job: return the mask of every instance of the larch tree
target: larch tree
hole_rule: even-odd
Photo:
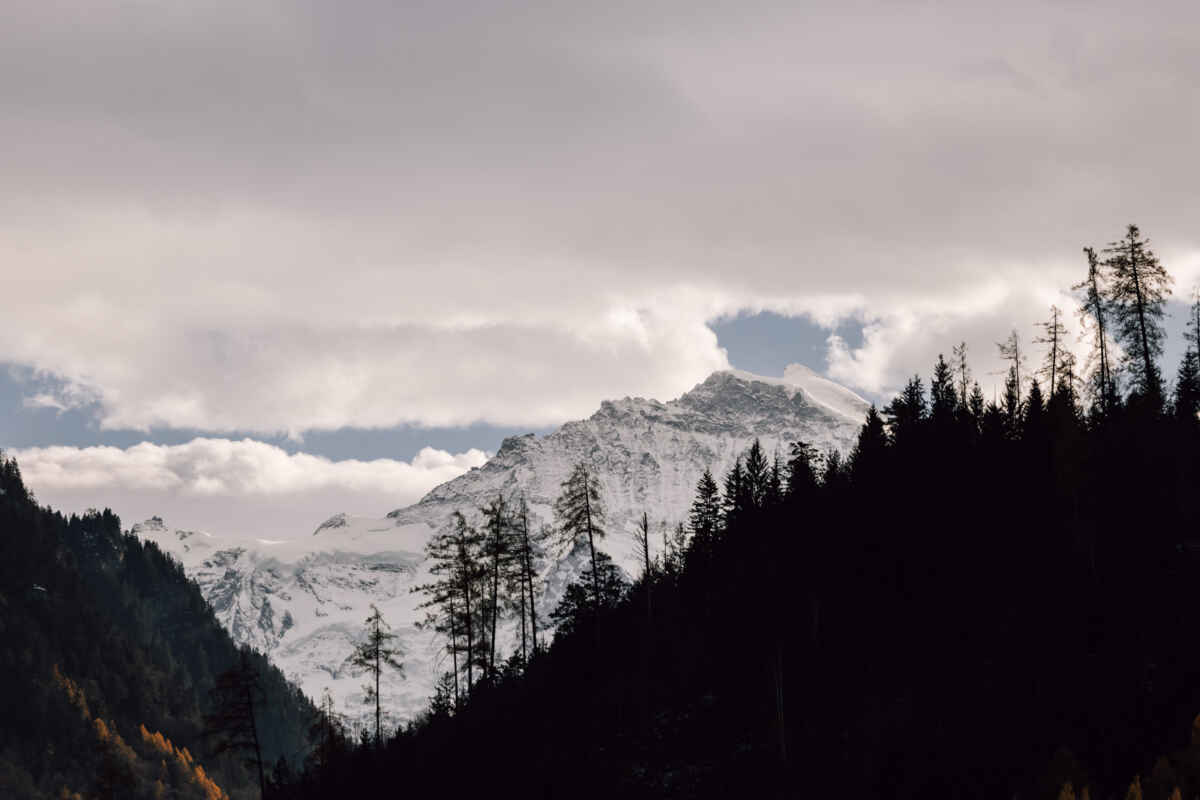
[[[1136,225],[1130,224],[1123,238],[1110,244],[1105,250],[1107,267],[1110,277],[1108,293],[1114,320],[1116,338],[1124,350],[1124,366],[1132,380],[1134,390],[1144,397],[1161,400],[1162,381],[1156,361],[1162,354],[1164,335],[1162,323],[1166,301],[1171,292],[1170,286],[1173,281],[1150,248],[1148,239],[1144,238]]]
[[[484,521],[483,556],[487,563],[490,586],[490,598],[488,609],[490,618],[488,672],[489,678],[494,679],[496,672],[497,629],[503,598],[499,595],[503,579],[513,562],[515,554],[510,530],[512,526],[508,505],[502,495],[498,495],[490,504],[481,510]]]
[[[589,548],[592,571],[591,576],[593,587],[593,609],[598,619],[601,602],[600,574],[597,565],[596,540],[604,538],[604,509],[598,480],[590,471],[585,462],[576,464],[569,476],[561,485],[562,492],[555,502],[555,511],[558,521],[557,541],[562,550],[572,549],[586,539]]]
[[[1084,280],[1072,287],[1076,291],[1084,291],[1084,296],[1079,313],[1084,330],[1091,332],[1092,350],[1085,367],[1091,376],[1088,381],[1089,393],[1096,408],[1103,414],[1109,413],[1116,401],[1116,382],[1111,363],[1111,336],[1109,314],[1109,304],[1106,298],[1105,278],[1102,265],[1094,249],[1086,246],[1083,250],[1088,262],[1088,275]]]
[[[460,512],[453,512],[447,527],[428,542],[425,549],[433,581],[411,589],[427,597],[420,607],[430,611],[420,625],[448,638],[447,648],[451,656],[456,680],[456,700],[460,701],[469,694],[474,682],[474,668],[479,659],[478,643],[479,639],[482,591],[479,585],[485,576],[486,570],[480,559],[481,541],[478,533]],[[458,676],[466,669],[466,690],[457,685]],[[460,664],[459,655],[465,656]]]
[[[521,616],[522,644],[522,660],[527,660],[525,633],[525,621],[527,615],[530,631],[531,652],[536,653],[538,649],[536,598],[535,588],[537,580],[538,567],[541,560],[541,542],[545,535],[531,533],[528,505],[522,494],[512,521],[515,528],[515,558],[521,598],[518,609]]]
[[[1068,331],[1063,324],[1061,311],[1056,305],[1052,305],[1050,311],[1050,319],[1036,324],[1042,331],[1033,341],[1038,344],[1045,344],[1047,348],[1045,357],[1036,374],[1043,376],[1048,380],[1049,391],[1051,396],[1058,390],[1060,376],[1066,356],[1071,355],[1064,345]]]
[[[397,637],[390,629],[378,608],[372,603],[371,612],[365,622],[366,628],[364,640],[356,647],[351,657],[351,664],[357,668],[365,670],[371,681],[364,686],[364,703],[375,705],[375,744],[378,748],[382,743],[382,723],[380,685],[383,672],[388,667],[403,673],[403,666],[397,657],[402,653],[393,643]]]

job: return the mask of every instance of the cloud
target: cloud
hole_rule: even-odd
[[[426,446],[411,462],[383,459],[368,461],[349,460],[335,461],[301,452],[290,454],[277,446],[249,439],[239,440],[197,438],[183,445],[161,445],[145,442],[124,449],[110,446],[82,447],[53,446],[13,451],[26,480],[37,493],[108,488],[123,490],[165,492],[208,497],[251,496],[276,496],[326,490],[392,494],[399,504],[413,502],[431,488],[485,462],[488,455],[476,448],[456,455]]]
[[[961,3],[952,8],[878,2],[581,4],[450,5],[275,3],[255,9],[219,0],[183,14],[169,4],[28,3],[5,11],[0,33],[0,86],[7,110],[0,136],[0,252],[6,299],[0,358],[59,376],[68,393],[44,399],[73,408],[72,398],[95,398],[101,424],[110,428],[188,427],[210,432],[272,433],[407,423],[545,425],[588,414],[601,397],[628,394],[674,397],[727,361],[705,322],[746,308],[863,321],[872,334],[863,350],[833,349],[831,374],[861,386],[893,387],[913,365],[962,336],[981,354],[1014,326],[1023,331],[1082,271],[1081,245],[1117,238],[1124,223],[1139,221],[1171,269],[1197,263],[1200,241],[1195,222],[1200,55],[1192,41],[1200,6],[1179,1],[1130,21],[1127,4]]]
[[[409,462],[388,459],[335,461],[303,452],[290,454],[273,445],[249,439],[198,438],[184,444],[167,446],[145,442],[129,447],[35,447],[9,452],[18,460],[25,481],[41,502],[67,512],[80,512],[88,508],[111,508],[121,515],[126,526],[157,514],[176,526],[246,537],[289,539],[311,531],[336,511],[378,516],[416,501],[433,487],[484,463],[488,455],[477,449],[455,454],[426,446]]]

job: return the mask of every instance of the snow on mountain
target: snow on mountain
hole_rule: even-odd
[[[609,535],[600,545],[633,575],[637,570],[632,532],[643,511],[649,514],[656,533],[686,519],[697,482],[706,467],[719,479],[756,437],[770,454],[777,450],[786,456],[789,443],[800,439],[823,450],[849,451],[869,404],[853,392],[796,364],[779,380],[737,371],[717,372],[678,399],[667,402],[637,398],[607,401],[589,419],[570,422],[543,438],[531,434],[508,438],[485,464],[439,486],[414,505],[395,510],[382,520],[337,513],[304,537],[285,541],[252,540],[170,529],[157,517],[135,526],[133,532],[179,558],[235,640],[261,649],[314,699],[328,687],[343,712],[357,719],[366,715],[361,677],[352,672],[348,658],[373,603],[392,625],[405,652],[406,676],[389,675],[381,689],[391,725],[424,708],[437,675],[446,669],[436,641],[415,627],[423,615],[409,589],[428,580],[422,553],[428,539],[457,509],[470,517],[499,494],[526,497],[533,525],[553,523],[552,504],[572,466],[583,460],[592,466],[602,485]],[[566,585],[585,567],[581,553],[566,553],[548,567],[540,613],[551,611]]]

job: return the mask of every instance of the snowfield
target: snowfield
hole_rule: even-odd
[[[415,626],[424,615],[411,588],[427,581],[423,546],[456,509],[477,521],[479,508],[497,496],[526,497],[532,527],[553,523],[552,504],[571,468],[581,460],[590,463],[602,486],[608,535],[600,546],[632,575],[638,572],[632,532],[643,511],[650,515],[656,544],[661,547],[661,531],[686,521],[696,484],[706,467],[720,480],[738,456],[758,437],[768,453],[787,454],[788,445],[795,440],[848,453],[869,404],[853,392],[796,364],[780,380],[737,371],[717,372],[678,399],[667,402],[637,398],[607,401],[589,419],[567,423],[549,435],[510,437],[487,462],[435,488],[414,505],[395,510],[381,519],[337,513],[310,533],[282,542],[170,529],[157,517],[134,526],[132,532],[178,558],[235,640],[262,650],[314,700],[328,687],[342,713],[354,720],[366,719],[362,678],[349,667],[349,657],[372,604],[378,606],[404,648],[405,675],[389,674],[380,689],[391,726],[406,720],[425,707],[438,675],[449,668],[438,641]],[[574,551],[548,559],[538,613],[543,619],[586,565],[586,553]]]

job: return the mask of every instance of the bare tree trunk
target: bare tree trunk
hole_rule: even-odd
[[[528,585],[529,601],[529,607],[532,641],[532,652],[536,654],[538,647],[536,617],[536,607],[534,593],[534,580],[532,570],[532,561],[531,544],[529,535],[527,505],[522,496],[521,507],[523,542],[524,582]],[[526,589],[523,585],[522,592]]]
[[[452,592],[449,599],[450,628],[452,661],[454,680],[455,702],[455,710],[457,711],[460,706],[459,673],[457,654],[457,637],[455,619],[455,608]]]
[[[592,570],[593,596],[593,609],[597,622],[599,618],[600,600],[599,583],[591,513],[590,506],[591,475],[585,472],[584,493],[586,522],[588,535]]]

